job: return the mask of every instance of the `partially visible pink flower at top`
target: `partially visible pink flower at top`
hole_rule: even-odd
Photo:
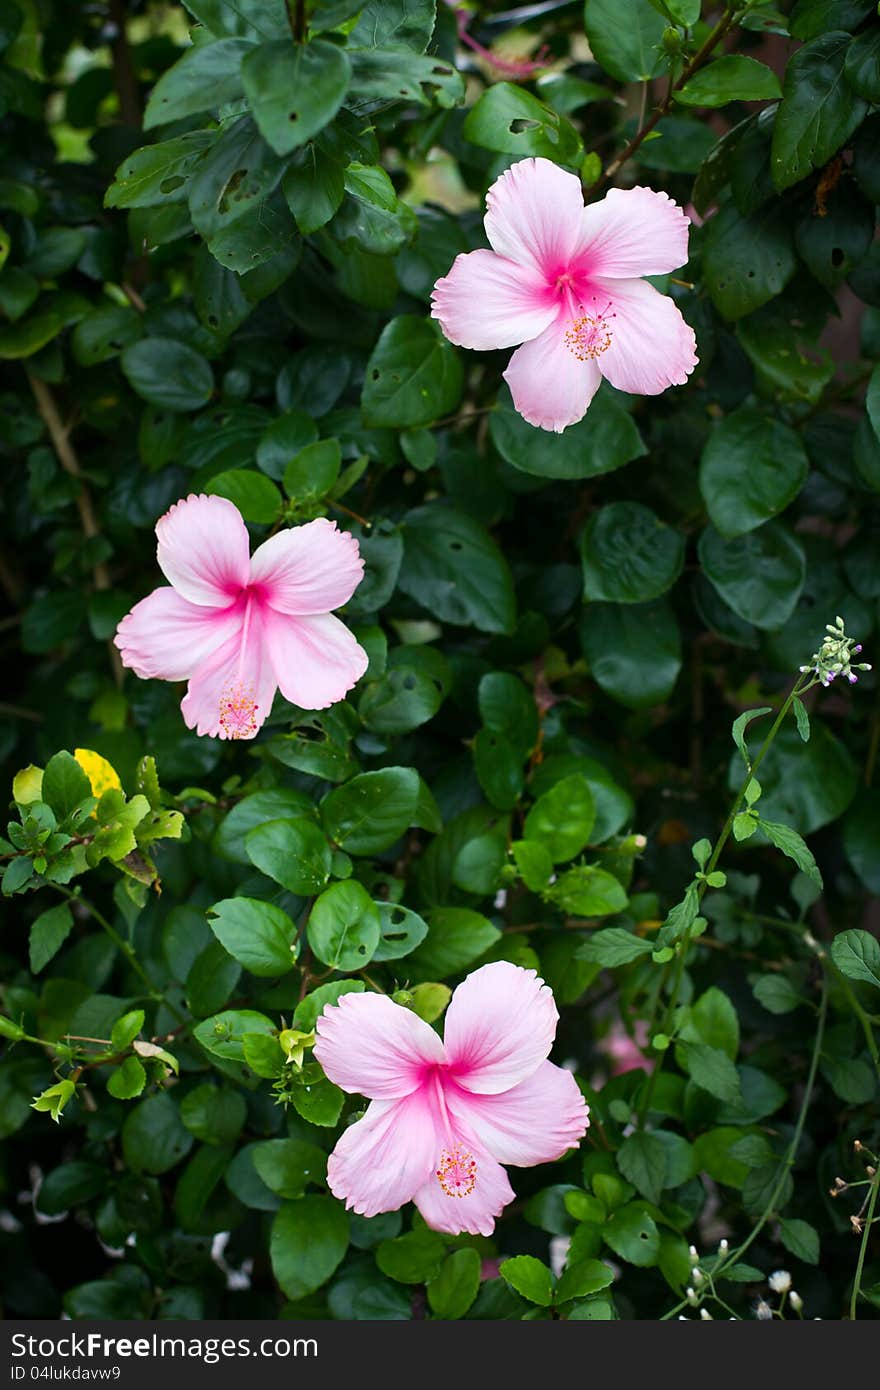
[[[697,363],[694,334],[671,299],[639,277],[668,273],[687,262],[689,219],[666,194],[642,187],[610,190],[603,200],[585,207],[579,179],[547,160],[530,158],[514,163],[487,191],[485,229],[492,249],[459,254],[447,276],[436,281],[431,310],[450,342],[477,351],[520,345],[504,372],[517,411],[531,424],[558,433],[583,418],[603,376],[616,388],[632,394],[652,395],[684,382]]]
[[[171,585],[154,590],[120,622],[115,639],[124,664],[140,677],[189,682],[181,707],[186,725],[203,735],[228,739],[251,739],[270,713],[276,687],[293,703],[305,709],[323,709],[340,700],[367,669],[367,656],[348,629],[329,611],[349,601],[365,570],[356,539],[323,518],[270,536],[250,557],[248,532],[236,506],[220,496],[191,495],[171,508],[156,524],[158,563]]]
[[[643,1020],[636,1020],[633,1037],[630,1035],[619,1021],[615,1021],[610,1030],[601,1041],[600,1046],[601,1050],[609,1060],[611,1075],[617,1076],[639,1068],[651,1071],[654,1065],[654,1059],[647,1057],[644,1050],[648,1045],[648,1024]]]
[[[314,1053],[328,1077],[344,1090],[371,1098],[365,1115],[342,1134],[327,1164],[330,1190],[359,1214],[370,1217],[414,1201],[429,1227],[449,1233],[491,1234],[496,1219],[514,1194],[502,1165],[531,1166],[553,1160],[580,1142],[588,1126],[588,1109],[572,1074],[546,1060],[554,1038],[558,1016],[551,991],[534,971],[497,961],[472,972],[454,993],[445,1016],[445,1040],[416,1015],[382,994],[346,994],[318,1018]]]

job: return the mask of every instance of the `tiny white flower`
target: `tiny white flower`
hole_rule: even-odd
[[[769,1305],[762,1299],[756,1304],[755,1313],[758,1320],[768,1320],[772,1318],[772,1311]]]
[[[696,1306],[698,1303],[698,1297],[693,1287],[687,1287],[685,1293],[686,1299],[691,1306]]]
[[[711,1315],[706,1308],[701,1308],[700,1315],[702,1320],[713,1320]]]
[[[792,1281],[790,1273],[786,1270],[778,1270],[770,1274],[768,1282],[772,1291],[778,1293],[787,1293],[791,1288]]]
[[[800,1312],[803,1304],[801,1296],[794,1290],[790,1291],[789,1299],[790,1303],[795,1312]]]

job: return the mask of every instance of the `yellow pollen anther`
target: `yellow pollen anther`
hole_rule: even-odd
[[[606,312],[585,314],[574,320],[565,334],[566,345],[578,360],[589,360],[594,359],[606,351],[611,344],[612,336],[609,319],[616,317]]]
[[[469,1195],[475,1188],[477,1177],[477,1164],[472,1154],[457,1144],[450,1149],[443,1149],[436,1175],[442,1189],[447,1196],[461,1198]]]
[[[253,691],[239,685],[228,688],[221,696],[219,708],[219,725],[223,735],[230,740],[248,739],[254,736],[259,726],[258,719],[258,706],[253,697]]]

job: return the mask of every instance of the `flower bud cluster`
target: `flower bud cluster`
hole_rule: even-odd
[[[839,676],[844,676],[851,684],[855,684],[858,678],[855,671],[868,671],[872,669],[869,663],[852,664],[852,658],[862,652],[862,645],[846,635],[843,617],[837,616],[833,625],[826,625],[826,635],[818,651],[811,657],[809,665],[799,667],[801,672],[814,671],[823,686],[827,687]]]

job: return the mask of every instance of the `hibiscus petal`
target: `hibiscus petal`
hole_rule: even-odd
[[[432,1113],[420,1091],[394,1101],[372,1101],[363,1118],[344,1131],[328,1161],[327,1174],[330,1190],[346,1207],[366,1217],[397,1209],[412,1199],[433,1170],[437,1144]]]
[[[121,654],[123,665],[134,670],[139,677],[176,681],[188,679],[196,669],[239,629],[242,617],[241,608],[234,604],[225,609],[209,608],[191,603],[170,587],[161,587],[137,603],[119,624],[114,642]]]
[[[688,258],[688,236],[689,220],[678,205],[666,194],[644,187],[611,189],[603,200],[585,207],[582,219],[582,239],[577,261],[591,280],[596,276],[629,278],[667,273],[685,264]]]
[[[566,320],[558,319],[536,339],[523,345],[513,354],[503,375],[510,388],[516,410],[532,425],[559,433],[583,417],[601,381],[601,375],[595,360],[577,357],[566,341]]]
[[[270,713],[276,686],[275,676],[266,651],[259,607],[252,602],[240,621],[238,631],[193,672],[181,708],[186,725],[200,734],[225,739],[252,739]]]
[[[453,1079],[466,1090],[484,1095],[506,1091],[533,1074],[548,1055],[555,1035],[558,1014],[551,990],[536,973],[505,961],[499,961],[484,966],[470,974],[455,990],[445,1016],[444,1043]]]
[[[328,1005],[317,1022],[314,1055],[331,1081],[347,1092],[361,1094],[377,1100],[397,1099],[412,1094],[424,1079],[426,1069],[445,1060],[444,1047],[438,1035],[414,1013],[396,1004],[385,995],[351,993],[341,996],[336,1005]]]
[[[431,1175],[415,1193],[414,1200],[426,1223],[433,1229],[451,1234],[467,1233],[490,1236],[500,1212],[515,1196],[505,1171],[495,1160],[465,1134],[456,1134],[453,1142],[444,1144],[437,1155]]]
[[[323,517],[305,524],[279,532],[257,548],[251,560],[250,577],[252,584],[261,586],[263,600],[281,613],[300,615],[325,614],[348,602],[363,577],[364,565],[357,540],[348,532],[338,530],[335,523]]]
[[[158,541],[157,560],[165,576],[184,598],[197,605],[226,607],[249,582],[249,545],[248,534],[240,513],[230,501],[218,496],[191,495],[173,506],[155,525]]]
[[[523,1166],[531,1166],[551,1161],[579,1143],[588,1128],[588,1108],[572,1074],[545,1060],[530,1077],[501,1094],[475,1095],[454,1085],[445,1087],[446,1103],[455,1120],[476,1138],[491,1156],[501,1163]]]
[[[581,243],[584,206],[580,180],[545,158],[528,158],[515,163],[499,177],[487,192],[484,225],[491,246],[499,255],[540,272],[546,281],[553,281],[568,269],[569,262]]]
[[[529,264],[518,264],[486,249],[458,255],[447,276],[437,281],[432,298],[432,316],[439,321],[446,337],[457,345],[476,350],[488,350],[513,346],[537,337],[554,320],[556,307],[543,275]]]
[[[660,293],[645,281],[633,280],[596,280],[598,295],[607,294],[609,306],[605,316],[610,327],[611,343],[597,360],[603,375],[620,391],[644,395],[656,395],[672,385],[683,385],[697,363],[695,335],[670,297]]]
[[[342,699],[366,671],[369,659],[347,627],[332,614],[297,617],[280,614],[267,607],[262,613],[268,651],[277,684],[286,699],[304,709],[323,709]]]

